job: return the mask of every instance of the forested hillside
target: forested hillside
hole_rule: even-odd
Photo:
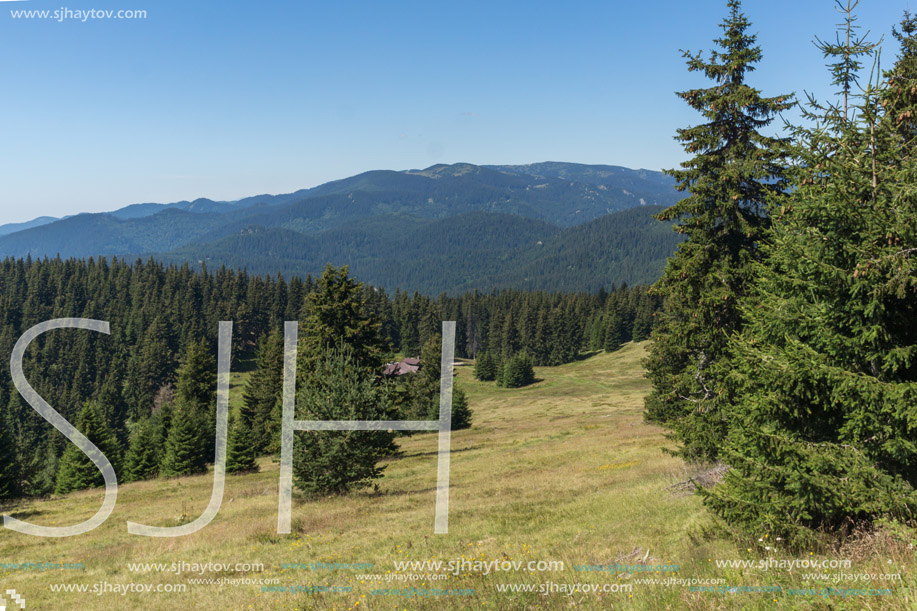
[[[649,283],[659,277],[666,258],[673,252],[680,239],[669,224],[656,222],[651,215],[662,211],[661,207],[647,206],[607,215],[574,228],[562,229],[548,223],[507,214],[475,212],[437,221],[402,215],[378,216],[309,236],[287,229],[248,226],[231,237],[154,255],[158,260],[178,264],[185,263],[242,268],[257,274],[281,272],[287,275],[304,275],[319,272],[326,263],[347,264],[355,276],[370,283],[399,287],[431,294],[507,288],[560,291],[595,291],[611,285]]]

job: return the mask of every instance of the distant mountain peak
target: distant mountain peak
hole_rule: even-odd
[[[17,223],[12,223],[0,225],[0,236],[6,235],[34,227],[38,227],[44,225],[60,220],[56,217],[42,216],[27,222]]]
[[[414,169],[405,171],[404,174],[425,176],[429,178],[437,179],[443,177],[457,177],[470,174],[479,174],[482,170],[482,166],[478,166],[473,164],[460,162],[453,164],[436,164],[425,169],[421,170]]]

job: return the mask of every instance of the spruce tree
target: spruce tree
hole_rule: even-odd
[[[373,480],[381,477],[385,467],[378,464],[381,459],[391,454],[395,447],[393,431],[297,431],[294,442],[294,484],[310,496],[318,495],[343,494],[353,489],[369,486]],[[303,420],[365,420],[374,421],[395,419],[395,411],[388,398],[389,394],[378,379],[367,375],[363,363],[355,358],[353,348],[343,343],[335,347],[322,349],[297,394],[297,418]]]
[[[164,453],[165,447],[171,428],[174,410],[174,398],[160,405],[158,409],[154,411],[151,417],[155,423],[154,429],[156,433],[156,438],[158,442],[160,454]]]
[[[262,336],[259,342],[255,370],[246,383],[243,395],[243,403],[240,409],[240,425],[248,429],[250,444],[257,456],[269,450],[274,434],[280,427],[280,423],[272,419],[274,408],[281,397],[282,391],[283,363],[283,336],[277,330],[268,335]]]
[[[76,444],[69,442],[59,462],[55,488],[55,493],[63,494],[82,489],[104,486],[104,481],[101,471]],[[87,402],[83,407],[79,415],[77,427],[109,460],[117,468],[119,455],[116,441],[101,417],[95,404]]]
[[[202,473],[206,472],[207,457],[204,443],[206,432],[204,428],[207,424],[206,416],[194,405],[183,399],[176,399],[172,411],[172,420],[159,473],[166,477],[175,477]]]
[[[17,497],[20,493],[19,486],[19,472],[13,433],[10,420],[4,407],[0,412],[0,501]]]
[[[216,405],[216,385],[217,381],[216,360],[204,340],[189,345],[178,372],[178,378],[176,386],[176,397],[185,402],[195,405],[209,413],[215,413]]]
[[[251,442],[250,432],[240,418],[230,418],[227,446],[226,472],[232,474],[255,472],[258,468],[254,447]]]
[[[825,55],[836,60],[832,72],[842,98],[834,104],[812,103],[805,113],[815,127],[797,128],[800,157],[798,187],[775,212],[774,235],[766,266],[760,266],[757,306],[746,310],[748,326],[734,342],[736,403],[725,455],[730,468],[723,482],[707,493],[705,502],[718,515],[745,533],[773,533],[799,548],[882,517],[910,518],[917,509],[917,446],[914,442],[913,416],[917,398],[917,214],[917,159],[910,129],[902,129],[903,123],[917,113],[917,105],[904,106],[917,87],[912,51],[915,43],[913,24],[906,15],[902,55],[883,88],[856,82],[858,65],[872,54],[874,46],[855,34],[854,17],[848,12],[839,45],[820,44]]]
[[[175,394],[176,402],[187,406],[187,412],[196,412],[192,419],[200,423],[200,430],[196,433],[199,447],[194,451],[205,457],[205,462],[211,462],[214,450],[216,429],[216,389],[217,381],[216,360],[204,340],[189,344],[178,372]]]
[[[420,356],[421,368],[417,373],[399,376],[398,383],[402,388],[401,392],[395,392],[394,397],[405,420],[439,419],[439,398],[441,367],[441,346],[442,342],[440,334],[432,334],[422,347]]]
[[[645,297],[640,300],[636,309],[632,331],[632,337],[634,342],[640,342],[649,339],[653,326],[653,320],[654,312],[652,303],[649,297]]]
[[[497,375],[497,369],[495,361],[489,352],[483,352],[478,354],[476,359],[473,373],[475,378],[480,381],[492,381],[496,379]]]
[[[906,11],[898,29],[893,29],[893,34],[900,46],[900,53],[896,63],[886,76],[889,87],[884,91],[881,103],[894,129],[903,140],[903,144],[909,148],[917,145],[917,114],[913,111],[917,105],[917,91],[914,80],[917,73],[917,16]]]
[[[766,98],[745,82],[763,55],[748,30],[751,24],[742,13],[740,0],[728,1],[729,14],[721,26],[724,34],[714,42],[720,47],[705,61],[700,54],[685,53],[689,72],[701,72],[714,83],[710,88],[686,90],[677,95],[705,117],[706,123],[679,130],[677,138],[692,157],[680,169],[667,171],[678,181],[677,188],[689,195],[655,217],[663,221],[675,221],[675,229],[687,238],[668,261],[663,275],[652,290],[665,298],[665,307],[646,364],[653,389],[646,401],[646,419],[666,425],[680,446],[679,453],[686,459],[715,459],[728,428],[724,409],[731,402],[721,380],[729,354],[726,339],[744,326],[739,306],[746,297],[752,274],[752,264],[760,259],[760,247],[769,225],[766,202],[785,190],[786,141],[760,134],[779,113],[795,104],[789,95]]]
[[[438,332],[429,336],[422,346],[420,356],[421,364],[421,368],[418,376],[425,391],[428,396],[438,393],[440,387],[442,367],[441,368],[442,338]]]
[[[128,482],[145,480],[156,476],[159,471],[159,466],[162,459],[163,443],[161,432],[158,428],[159,423],[157,418],[151,417],[137,424],[131,432],[128,450],[125,456],[123,481]]]
[[[26,496],[43,496],[54,492],[57,484],[60,469],[61,457],[62,453],[50,437],[36,448],[34,457],[36,469],[32,471],[29,479],[21,479]]]
[[[501,352],[504,357],[508,357],[519,351],[521,347],[521,343],[519,331],[515,321],[515,314],[511,309],[505,313],[505,319],[502,328],[502,334],[500,348]]]
[[[575,315],[571,312],[565,311],[559,305],[554,307],[548,317],[548,325],[552,332],[551,345],[551,353],[549,357],[549,364],[558,365],[575,360],[582,343],[582,337],[577,338],[576,322],[570,318]],[[604,339],[604,330],[601,338]]]
[[[269,442],[264,450],[267,454],[274,455],[279,455],[281,451],[282,419],[282,398],[278,398],[275,402],[272,408],[267,431],[269,435]]]
[[[616,299],[607,308],[604,320],[604,326],[603,349],[607,352],[613,352],[619,350],[622,346],[624,342],[625,333],[624,329],[625,321],[621,306]]]
[[[531,358],[526,353],[519,353],[507,360],[504,366],[503,373],[501,380],[501,386],[507,388],[519,388],[530,384],[535,381],[535,376]]]
[[[604,337],[604,325],[602,324],[603,318],[598,315],[593,315],[587,322],[584,331],[584,342],[586,350],[593,351],[602,350]]]
[[[466,393],[461,388],[456,386],[453,390],[452,417],[451,415],[452,430],[460,430],[470,428],[473,414],[473,411],[470,409]]]

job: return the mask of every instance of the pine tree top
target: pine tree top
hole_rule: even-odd
[[[784,167],[789,141],[760,133],[778,114],[796,105],[793,94],[766,97],[745,82],[746,76],[763,57],[755,36],[746,32],[751,24],[741,11],[741,3],[737,0],[728,2],[729,14],[721,25],[723,36],[714,40],[720,49],[712,51],[706,61],[701,53],[683,52],[689,71],[699,71],[715,83],[711,86],[676,93],[706,119],[705,123],[678,130],[676,138],[693,157],[681,164],[681,169],[666,171],[678,181],[677,188],[690,195],[656,216],[661,220],[678,220],[677,227],[681,233],[710,236],[727,232],[755,240],[767,223],[763,205],[770,194],[781,192],[785,188]]]
[[[343,342],[352,348],[356,361],[362,366],[375,371],[381,367],[383,354],[389,349],[383,336],[381,320],[372,313],[366,302],[363,285],[350,278],[348,266],[336,268],[328,264],[318,282],[317,290],[309,294],[306,303],[306,317],[302,329],[303,341],[305,348],[303,356],[304,364],[310,365],[322,350],[333,347]]]

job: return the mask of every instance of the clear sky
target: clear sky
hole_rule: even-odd
[[[676,165],[685,157],[673,136],[676,130],[699,120],[672,92],[706,84],[702,76],[687,73],[679,49],[708,50],[725,13],[725,0],[467,1],[461,2],[370,0],[237,2],[155,0],[1,0],[0,15],[0,223],[86,211],[110,210],[135,202],[167,202],[205,197],[224,201],[254,194],[287,192],[373,169],[410,169],[442,163],[514,164],[553,160],[659,169]],[[813,35],[831,39],[838,19],[831,0],[746,0],[744,7],[766,57],[748,81],[768,95],[805,90],[829,94],[823,59],[811,43]],[[897,50],[889,33],[911,0],[862,0],[858,11],[862,27],[885,37],[884,65],[892,61]],[[146,10],[146,19],[14,19],[11,10]]]

